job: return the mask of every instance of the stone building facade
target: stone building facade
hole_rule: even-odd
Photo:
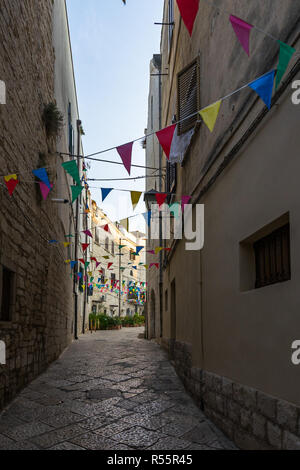
[[[190,195],[194,211],[197,204],[205,204],[205,244],[201,251],[185,251],[185,240],[170,240],[167,244],[171,251],[165,254],[163,282],[163,328],[161,344],[167,348],[185,385],[208,415],[243,449],[300,449],[300,435],[299,366],[293,365],[291,345],[299,337],[299,283],[300,279],[298,174],[300,169],[298,156],[299,140],[298,125],[300,108],[292,103],[292,83],[300,77],[299,55],[294,55],[280,85],[274,94],[270,112],[253,91],[247,88],[223,101],[214,131],[210,132],[197,116],[189,122],[194,129],[192,142],[181,164],[177,163],[167,177],[165,192],[173,185],[174,196],[179,202],[182,195]],[[292,1],[243,1],[201,2],[191,38],[180,16],[176,1],[165,0],[163,22],[172,24],[163,26],[161,40],[162,128],[185,115],[179,91],[180,77],[193,71],[190,77],[195,87],[194,109],[199,110],[277,67],[279,47],[275,37],[299,50],[299,29],[300,5]],[[247,57],[232,28],[228,16],[223,10],[267,31],[273,38],[255,29],[251,32],[251,55]],[[267,249],[262,253],[262,246],[272,248],[272,241],[279,240],[283,251],[272,251],[277,258],[281,252],[281,268],[271,277],[266,269],[264,279],[260,278],[259,255],[268,263]],[[182,134],[189,126],[183,127]]]
[[[0,408],[21,390],[23,386],[43,371],[49,363],[56,359],[71,341],[74,335],[74,303],[73,282],[70,276],[70,267],[64,262],[73,256],[73,245],[65,249],[66,235],[75,232],[74,217],[75,205],[54,203],[53,198],[71,201],[70,186],[72,180],[61,167],[61,163],[69,158],[59,156],[58,151],[68,153],[70,146],[69,136],[68,107],[63,103],[71,103],[73,107],[73,138],[77,140],[78,109],[77,105],[65,2],[60,0],[31,0],[27,2],[19,0],[3,0],[1,4],[0,25],[0,77],[6,84],[6,104],[0,106],[0,161],[1,165],[0,210],[0,338],[6,345],[6,364],[0,367]],[[55,102],[64,119],[64,126],[60,134],[52,136],[47,134],[43,114],[46,105]],[[38,183],[31,172],[38,168],[46,168],[50,181],[54,186],[46,201],[42,199]],[[17,174],[19,182],[11,198],[4,183],[3,175]],[[64,63],[58,61],[63,50]],[[59,242],[54,244],[48,242],[55,239]]]

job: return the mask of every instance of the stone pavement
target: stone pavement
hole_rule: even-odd
[[[234,445],[211,423],[195,405],[184,389],[165,353],[157,344],[142,339],[144,328],[131,328],[118,331],[104,331],[85,335],[71,345],[58,361],[51,365],[47,371],[29,385],[0,415],[0,450],[20,449],[37,450],[42,449],[65,450],[134,450],[138,449],[157,450],[192,450],[235,449]]]

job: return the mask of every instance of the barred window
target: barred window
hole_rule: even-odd
[[[274,231],[270,234],[254,243],[256,274],[256,279],[255,288],[259,288],[281,282],[286,281],[291,279],[290,248],[290,225],[287,224],[282,227]]]
[[[166,184],[166,192],[171,192],[175,191],[177,180],[177,165],[178,164],[174,163],[167,162]]]
[[[200,109],[200,91],[199,87],[200,81],[199,64],[199,60],[196,59],[179,73],[177,77],[178,101],[178,121],[185,120],[178,124],[178,135],[182,134],[193,128],[196,123],[198,118],[197,113]],[[191,115],[188,119],[184,119]]]

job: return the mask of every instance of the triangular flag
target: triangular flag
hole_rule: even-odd
[[[85,265],[86,270],[88,267],[89,267],[90,263],[91,262],[86,262]]]
[[[159,263],[151,263],[149,268],[150,270],[152,266],[155,266],[158,270],[159,266]]]
[[[66,265],[67,264],[70,264],[71,262],[71,260],[65,260]]]
[[[79,259],[79,261],[83,264],[85,264],[85,260],[83,259]]]
[[[78,197],[79,197],[83,190],[84,189],[83,186],[71,186],[72,196],[72,203],[74,203]]]
[[[85,243],[80,244],[82,245],[82,249],[84,253],[85,252],[89,246],[89,244]]]
[[[193,29],[195,20],[199,9],[199,0],[177,0],[178,7],[184,23],[187,28],[190,35],[191,37]]]
[[[93,257],[91,257],[91,261],[95,261],[97,264],[97,258]]]
[[[145,264],[144,267],[147,271],[149,267],[149,265],[147,264]]]
[[[222,101],[219,101],[201,110],[199,113],[205,123],[211,132],[213,131],[216,123],[217,118],[219,113],[221,102]]]
[[[160,144],[162,147],[167,158],[168,159],[169,159],[172,142],[174,135],[175,130],[176,128],[176,124],[174,124],[161,130],[157,132],[156,133],[158,139]]]
[[[69,247],[70,246],[70,242],[65,242],[63,243],[65,248]]]
[[[71,261],[70,266],[71,264],[71,269],[75,269],[73,268],[77,265],[77,261]]]
[[[154,254],[155,254],[155,251],[153,250],[148,250],[147,253]]]
[[[257,93],[267,106],[270,110],[271,106],[272,96],[275,73],[275,70],[274,70],[261,77],[249,84],[249,87],[255,91]]]
[[[44,183],[49,189],[50,190],[52,189],[50,184],[47,172],[45,168],[42,168],[34,170],[31,172]]]
[[[250,33],[253,27],[254,26],[237,17],[233,15],[230,15],[230,21],[235,32],[237,37],[248,56],[250,56],[250,49],[249,45],[250,41]]]
[[[113,189],[114,188],[101,188],[102,196],[102,202],[104,202],[104,201]]]
[[[83,233],[91,238],[93,238],[92,233],[91,234],[90,230],[87,230],[83,231]]]
[[[128,218],[120,220],[120,224],[128,233],[129,229],[129,219]]]
[[[155,253],[156,255],[160,253],[162,251],[163,251],[164,248],[162,247],[156,247],[155,249]]]
[[[96,270],[98,267],[101,263],[97,261],[96,264]]]
[[[280,45],[279,62],[277,70],[276,81],[276,89],[277,89],[285,73],[289,63],[293,55],[296,51],[295,49],[287,44],[280,41],[278,41]]]
[[[167,194],[165,193],[156,193],[155,195],[157,203],[158,203],[159,207],[159,208],[165,203],[167,196]]]
[[[130,175],[131,171],[131,167],[132,153],[133,142],[131,142],[124,145],[117,147],[117,150],[129,175]]]
[[[81,183],[78,166],[75,160],[71,160],[73,161],[66,162],[62,164],[62,166],[65,170],[68,173],[73,177],[74,181],[80,185]]]
[[[191,196],[182,196],[182,203],[181,201],[182,207],[182,212],[184,212],[185,207],[189,202],[191,200]]]
[[[144,249],[144,246],[137,246],[136,249],[136,255],[138,256],[140,252]]]
[[[126,247],[126,245],[119,245],[119,250],[120,250]]]
[[[39,184],[42,196],[44,200],[46,200],[51,190],[48,187],[45,183],[41,182],[39,182]],[[51,188],[53,188],[53,184],[51,184]]]
[[[12,174],[4,177],[5,183],[6,185],[10,196],[12,196],[13,193],[16,187],[19,182],[16,174]]]
[[[114,264],[110,262],[109,264],[108,262],[108,266],[107,269],[111,269],[109,268]]]
[[[133,208],[134,211],[135,209],[138,204],[142,194],[142,192],[135,191],[131,191],[131,197]]]
[[[111,233],[109,228],[109,224],[107,224],[105,225],[100,227],[100,228],[109,233]]]
[[[149,211],[147,212],[142,214],[148,226],[150,227],[151,223],[151,211]]]

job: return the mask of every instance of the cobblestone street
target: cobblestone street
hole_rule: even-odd
[[[136,449],[159,450],[190,450],[235,449],[234,445],[207,419],[188,396],[165,354],[157,344],[143,340],[143,328],[131,328],[118,331],[103,331],[83,336],[71,345],[65,353],[47,371],[29,385],[0,415],[0,449],[7,450],[13,449],[94,450],[127,450]]]

